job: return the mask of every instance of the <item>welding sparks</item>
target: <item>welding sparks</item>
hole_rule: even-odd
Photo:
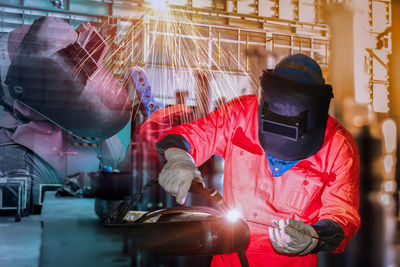
[[[212,93],[214,100],[224,97],[228,99],[239,96],[237,74],[248,76],[247,70],[238,61],[238,47],[235,48],[235,44],[220,41],[220,35],[226,34],[222,29],[217,31],[203,25],[193,23],[188,14],[171,9],[167,0],[151,0],[147,1],[151,6],[141,18],[134,18],[118,21],[117,35],[106,37],[109,49],[102,63],[123,82],[125,88],[131,88],[126,78],[135,66],[140,66],[145,70],[150,82],[153,96],[164,104],[171,104],[171,96],[175,96],[175,91],[187,91],[193,100],[195,95],[191,89],[205,85]],[[203,115],[208,113],[212,109],[211,102],[207,100],[207,96],[203,97],[196,95],[196,112]],[[193,106],[193,102],[187,104]]]

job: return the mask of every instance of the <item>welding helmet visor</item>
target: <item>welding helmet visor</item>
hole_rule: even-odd
[[[11,96],[23,104],[62,128],[76,136],[97,137],[104,140],[115,134],[125,126],[131,117],[131,103],[128,94],[121,84],[103,64],[103,59],[107,50],[107,44],[99,33],[88,23],[79,26],[76,31],[64,21],[53,17],[46,17],[35,20],[23,39],[12,61],[7,74],[6,82]]]
[[[331,86],[327,84],[317,85],[313,85],[301,83],[289,80],[276,76],[270,71],[264,70],[261,79],[260,84],[263,91],[263,96],[259,108],[259,141],[265,152],[278,159],[291,161],[304,159],[313,155],[318,152],[323,143],[330,101],[333,96]]]

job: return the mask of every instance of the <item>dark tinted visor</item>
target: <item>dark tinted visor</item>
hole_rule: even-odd
[[[279,114],[273,112],[268,108],[268,104],[265,103],[263,109],[261,116],[262,124],[262,131],[274,134],[279,135],[285,138],[296,141],[302,136],[305,130],[306,126],[307,115],[307,111],[303,111],[297,116],[283,116]]]

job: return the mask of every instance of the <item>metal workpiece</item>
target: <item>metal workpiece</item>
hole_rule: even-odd
[[[131,207],[143,194],[147,189],[155,185],[158,185],[158,179],[156,178],[151,180],[133,195],[132,191],[129,195],[130,182],[132,182],[132,177],[129,177],[129,174],[119,173],[91,173],[91,177],[96,188],[95,193],[96,197],[95,206],[96,213],[104,224],[120,224],[126,222],[126,217]],[[212,201],[225,213],[229,211],[229,207],[219,192],[214,188],[204,188],[202,183],[194,180],[190,188],[189,192],[210,200]],[[179,209],[165,209],[155,211],[156,214],[177,213],[177,210],[184,209],[184,206]],[[145,222],[145,217],[152,216],[154,212],[148,212],[137,222]],[[197,208],[193,207],[188,207],[191,211],[195,212]],[[211,214],[222,213],[215,210]],[[206,207],[196,207],[198,208],[206,209]]]
[[[146,189],[158,183],[158,179],[153,179],[138,192],[122,201],[100,200],[96,198],[95,209],[105,228],[119,230],[123,234],[124,242],[123,254],[134,257],[138,255],[145,254],[160,256],[182,256],[213,255],[237,252],[242,266],[248,266],[245,250],[249,242],[250,231],[246,221],[239,217],[232,218],[229,207],[223,198],[215,188],[206,189],[201,182],[194,180],[189,192],[214,201],[220,210],[207,207],[177,207],[146,212],[142,211],[129,211],[132,203],[138,199]]]
[[[245,221],[241,220],[231,223],[224,216],[220,216],[209,219],[189,221],[178,221],[154,223],[143,223],[116,225],[107,226],[111,228],[118,227],[124,234],[124,253],[130,255],[136,255],[139,253],[147,253],[157,255],[178,256],[213,255],[236,252],[240,250],[244,250],[249,241],[250,233],[249,227]]]
[[[225,215],[216,209],[204,206],[189,206],[187,207],[183,206],[180,207],[175,207],[146,212],[144,211],[131,211],[126,214],[124,221],[128,223],[147,223],[162,222],[185,221],[189,221],[204,220],[214,218],[218,216],[222,216]]]

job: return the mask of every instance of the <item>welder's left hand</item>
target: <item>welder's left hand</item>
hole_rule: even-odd
[[[314,229],[311,225],[304,224],[304,222],[297,220],[289,219],[288,221],[280,220],[279,222],[275,221],[271,222],[275,227],[269,227],[269,234],[271,243],[276,251],[280,253],[289,254],[305,255],[309,253],[316,247],[318,243],[318,239],[310,237],[312,236],[318,238],[318,235]]]

